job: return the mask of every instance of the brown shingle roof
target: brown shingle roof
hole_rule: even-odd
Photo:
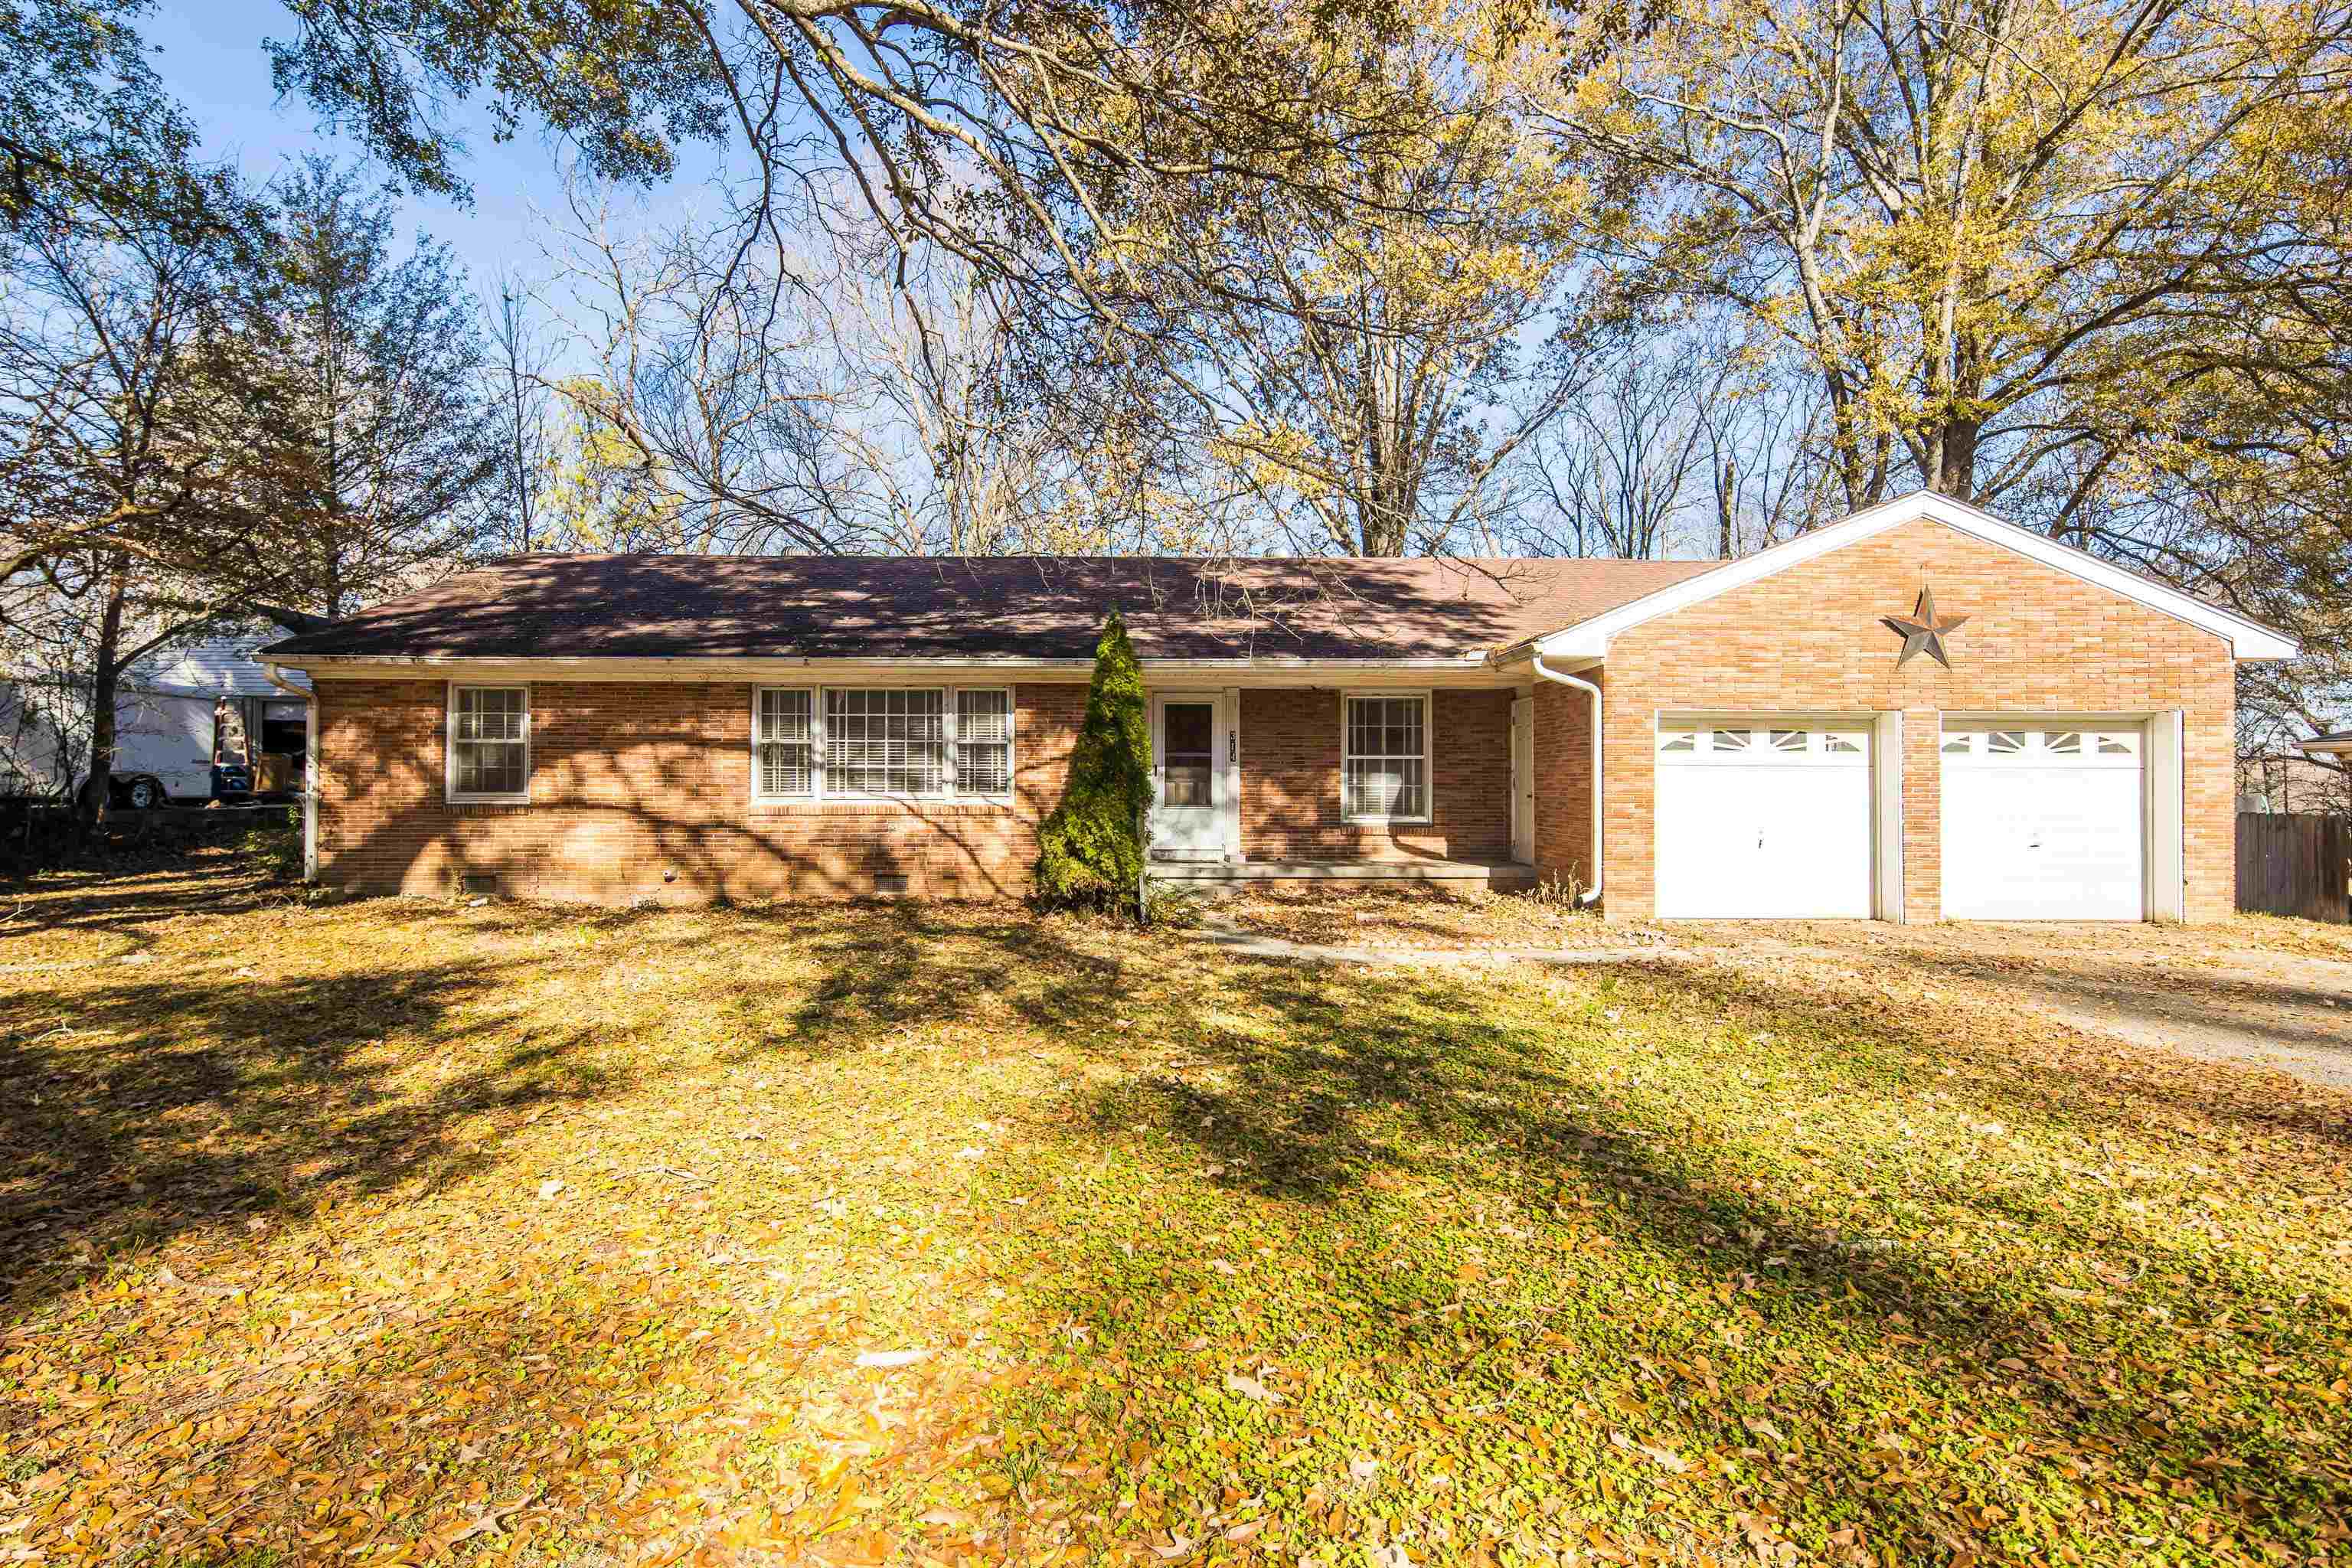
[[[1531,559],[1279,559],[1209,561],[1160,557],[858,557],[610,554],[511,556],[268,647],[268,654],[402,657],[724,657],[1090,658],[1107,613],[1118,607],[1146,660],[1245,658],[1374,658],[1468,655],[1562,627],[1714,567],[1717,562]]]

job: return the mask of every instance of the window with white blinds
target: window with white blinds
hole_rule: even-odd
[[[1424,822],[1430,818],[1428,697],[1424,694],[1384,694],[1344,697],[1342,796],[1343,818],[1349,822]]]
[[[1010,793],[1013,715],[1009,690],[963,688],[956,692],[955,793],[961,795],[996,796]]]
[[[814,795],[816,772],[814,709],[811,690],[770,688],[758,693],[755,731],[756,795],[764,799],[806,798]]]
[[[529,688],[452,685],[448,712],[446,798],[453,803],[527,803],[530,773]]]
[[[1013,766],[1013,704],[1008,689],[814,687],[758,689],[753,711],[753,797],[763,802],[912,798],[1000,801],[1009,797]]]

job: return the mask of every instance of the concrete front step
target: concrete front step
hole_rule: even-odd
[[[1534,887],[1538,875],[1532,864],[1510,861],[1415,859],[1334,861],[1270,860],[1239,862],[1154,860],[1146,874],[1155,882],[1191,885],[1234,885],[1269,881],[1392,882],[1435,883],[1462,888],[1480,886],[1501,891]]]

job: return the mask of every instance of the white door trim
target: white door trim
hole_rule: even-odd
[[[1872,764],[1873,771],[1874,905],[1875,919],[1899,923],[1908,922],[1905,877],[1905,822],[1904,801],[1905,753],[1904,713],[1900,709],[1878,712],[1874,722]]]
[[[2153,714],[2147,726],[2145,744],[2146,814],[2144,857],[2147,881],[2145,903],[2147,918],[2156,921],[2186,920],[2185,773],[2185,715],[2177,709]]]
[[[1223,784],[1224,841],[1227,859],[1237,863],[1246,858],[1242,841],[1241,803],[1241,719],[1242,688],[1227,687],[1223,691],[1224,708],[1220,717],[1223,752],[1220,764]]]
[[[1534,822],[1536,794],[1534,773],[1534,701],[1531,694],[1516,695],[1510,704],[1509,760],[1512,857],[1523,865],[1534,861]]]
[[[1233,833],[1233,808],[1237,792],[1231,785],[1231,765],[1220,765],[1217,742],[1228,739],[1226,730],[1230,710],[1226,693],[1218,689],[1151,691],[1150,698],[1153,810],[1149,854],[1161,859],[1215,860],[1228,857]],[[1178,845],[1162,842],[1166,783],[1165,710],[1170,703],[1207,705],[1211,710],[1212,763],[1209,773],[1213,796],[1210,809],[1217,815],[1214,839]]]

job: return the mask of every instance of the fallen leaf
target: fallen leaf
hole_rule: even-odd
[[[1224,1375],[1223,1385],[1226,1390],[1262,1404],[1275,1405],[1284,1403],[1283,1396],[1253,1377],[1229,1373]]]

